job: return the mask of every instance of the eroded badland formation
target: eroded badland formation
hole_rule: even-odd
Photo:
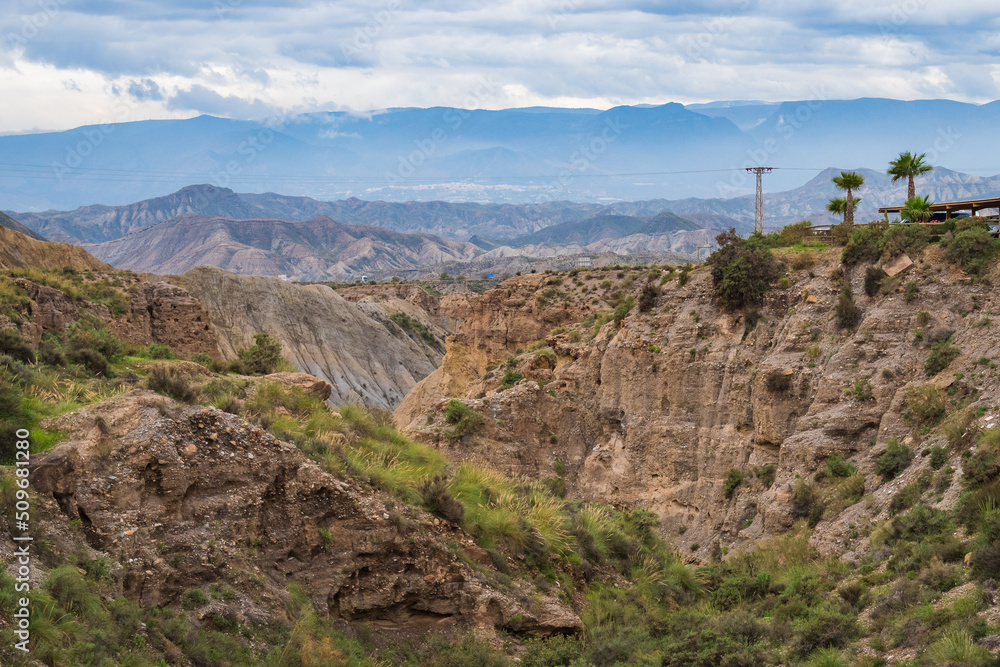
[[[911,249],[913,264],[894,276],[873,270],[898,257],[842,265],[841,249],[809,244],[776,249],[784,273],[758,306],[730,309],[716,296],[709,267],[619,267],[515,276],[482,295],[432,296],[413,284],[342,289],[198,269],[173,278],[119,272],[68,246],[39,242],[1,228],[5,420],[32,427],[38,450],[33,456],[36,617],[41,664],[362,664],[586,664],[805,664],[827,656],[835,664],[946,664],[950,651],[966,650],[965,664],[990,664],[1000,636],[995,590],[999,372],[996,367],[1000,270],[995,262],[971,276],[935,245]],[[274,337],[294,369],[268,363],[263,331]],[[845,286],[860,313],[845,327]],[[9,563],[15,542],[4,536],[0,548]]]

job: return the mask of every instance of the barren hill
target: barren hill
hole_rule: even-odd
[[[447,261],[467,261],[481,251],[471,244],[446,241],[426,234],[404,234],[373,226],[340,224],[326,217],[300,222],[266,219],[238,220],[218,217],[184,216],[140,230],[120,239],[84,246],[97,256],[120,268],[164,274],[179,274],[199,266],[211,266],[242,274],[261,275],[285,275],[298,280],[353,280],[359,273],[376,271],[384,274]]]
[[[111,266],[100,261],[80,247],[63,243],[54,243],[29,237],[15,230],[0,225],[0,268],[6,269],[30,267],[61,269],[65,267],[81,270],[90,269],[101,271],[113,270]]]

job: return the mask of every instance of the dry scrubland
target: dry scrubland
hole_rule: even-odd
[[[227,364],[211,354],[214,341],[146,309],[154,302],[132,274],[69,269],[9,269],[0,280],[2,428],[32,427],[36,446],[33,503],[37,577],[33,601],[34,657],[46,664],[114,665],[339,664],[534,665],[995,664],[1000,622],[994,579],[1000,571],[1000,430],[997,425],[996,244],[972,228],[946,230],[941,241],[905,229],[857,233],[843,249],[815,245],[790,230],[785,235],[734,242],[708,266],[616,268],[518,276],[472,301],[439,369],[418,384],[395,413],[326,405],[327,385],[283,368],[277,340],[261,335]],[[892,279],[875,268],[906,250],[916,263]],[[0,480],[4,522],[11,521],[13,477]],[[10,619],[14,600],[5,574],[0,619]],[[4,662],[12,662],[10,626],[1,626]]]

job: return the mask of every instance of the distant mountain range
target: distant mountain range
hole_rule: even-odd
[[[482,251],[470,244],[446,241],[427,234],[405,234],[367,225],[342,225],[325,216],[302,222],[267,219],[234,220],[228,218],[186,215],[138,230],[120,238],[98,244],[82,244],[91,254],[119,268],[162,274],[179,274],[200,266],[218,267],[235,273],[254,275],[286,275],[298,280],[354,280],[359,273],[372,272],[387,277],[400,271],[451,261],[469,261]]]
[[[12,218],[7,214],[0,212],[0,227],[13,230],[37,240],[46,240],[42,236],[33,231],[18,221]]]
[[[623,106],[607,110],[551,109],[464,110],[451,108],[393,109],[361,116],[344,112],[315,113],[262,122],[238,121],[205,116],[184,120],[145,121],[85,127],[63,132],[0,136],[0,208],[27,211],[72,208],[97,202],[118,205],[159,196],[192,183],[207,183],[237,191],[260,193],[277,191],[324,200],[449,201],[536,204],[570,200],[605,205],[618,201],[730,197],[753,192],[745,166],[763,165],[783,168],[767,176],[766,187],[771,193],[796,187],[827,165],[881,170],[903,149],[927,153],[930,163],[970,173],[997,173],[995,154],[983,147],[1000,145],[1000,102],[978,105],[941,100],[908,101],[862,99],[793,101],[780,103],[734,102],[699,105]]]

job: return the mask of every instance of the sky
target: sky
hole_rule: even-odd
[[[945,98],[980,104],[1000,98],[1000,16],[995,0],[899,0],[894,4],[864,0],[720,0],[701,3],[645,0],[522,0],[485,2],[449,0],[393,0],[318,2],[310,0],[6,0],[0,12],[0,134],[67,129],[89,124],[210,115],[250,119],[321,110],[370,111],[392,107],[449,106],[492,109],[531,106],[608,108],[622,104],[702,103],[719,100],[792,100],[882,97],[901,99]]]

